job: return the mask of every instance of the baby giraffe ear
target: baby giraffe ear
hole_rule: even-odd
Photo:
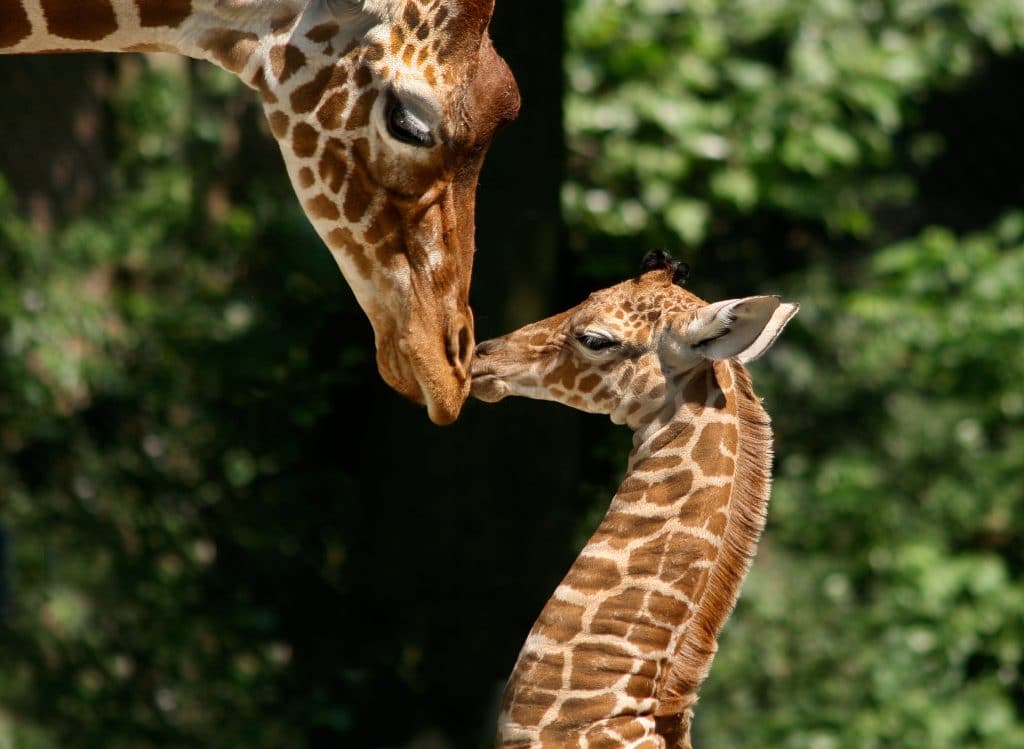
[[[699,309],[682,336],[698,355],[711,360],[720,360],[735,357],[744,363],[754,360],[766,352],[799,309],[799,305],[784,303],[776,296],[757,296],[723,301]]]

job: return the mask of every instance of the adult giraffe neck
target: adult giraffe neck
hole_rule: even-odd
[[[612,501],[608,513],[540,615],[521,652],[505,694],[497,744],[505,749],[527,746],[549,749],[576,746],[584,735],[596,746],[688,747],[691,709],[715,653],[717,635],[733,607],[763,526],[768,494],[771,440],[767,417],[753,394],[745,368],[727,360],[703,367],[678,383],[670,406],[638,425],[628,473]]]

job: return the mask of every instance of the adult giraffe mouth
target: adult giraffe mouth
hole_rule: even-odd
[[[384,322],[377,338],[377,366],[385,381],[401,395],[426,407],[431,421],[438,425],[449,425],[457,419],[470,390],[470,362],[473,350],[473,335],[471,317],[467,314],[454,314],[442,333],[426,322],[429,317],[411,312],[404,335],[388,335],[391,326]]]

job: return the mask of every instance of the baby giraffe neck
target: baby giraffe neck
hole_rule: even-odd
[[[612,501],[608,513],[541,614],[523,647],[505,693],[498,743],[499,747],[575,748],[585,736],[591,746],[688,748],[691,709],[715,652],[718,633],[732,609],[764,523],[771,449],[767,417],[753,394],[746,371],[739,363],[719,362],[692,373],[677,384],[671,418],[656,417],[637,430],[628,474]]]

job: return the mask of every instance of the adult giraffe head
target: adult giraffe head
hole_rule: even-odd
[[[271,130],[282,149],[291,179],[305,211],[332,253],[375,330],[378,368],[386,381],[401,394],[426,405],[432,421],[446,424],[456,419],[469,390],[469,364],[474,348],[473,319],[468,300],[474,250],[475,191],[484,156],[497,129],[517,116],[520,98],[513,76],[486,34],[495,0],[0,0],[0,53],[76,51],[170,51],[213,61],[261,93]]]
[[[431,420],[446,424],[456,419],[469,390],[469,364],[474,348],[473,318],[468,299],[475,246],[475,191],[484,156],[496,131],[518,114],[519,96],[513,76],[493,47],[486,31],[493,9],[493,0],[337,0],[310,4],[295,25],[270,47],[265,62],[250,79],[263,93],[272,130],[280,142],[294,186],[310,218],[329,247],[375,330],[378,368],[386,381],[402,394],[427,406]]]

